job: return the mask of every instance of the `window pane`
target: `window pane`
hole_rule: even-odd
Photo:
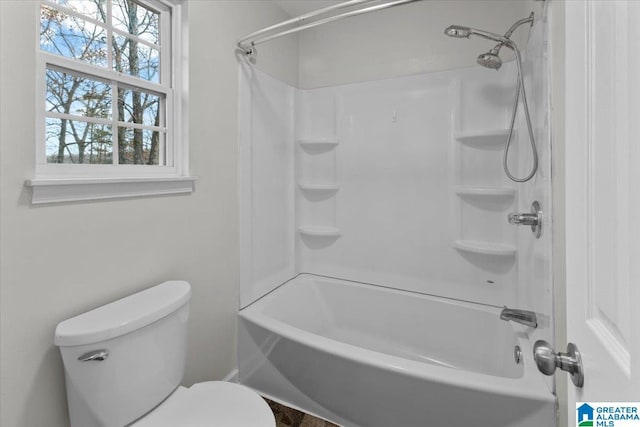
[[[46,85],[47,89],[46,102],[46,111],[70,114],[82,116],[109,119],[111,118],[111,89],[110,84],[101,81],[93,80],[88,78],[74,73],[47,68],[46,73]]]
[[[107,63],[107,55],[106,30],[87,21],[43,5],[41,9],[40,34],[40,45],[42,50],[70,58],[78,59],[91,64],[105,67]]]
[[[159,112],[160,97],[156,95],[136,90],[118,88],[119,121],[134,123],[150,126],[160,126],[160,110]]]
[[[159,83],[160,79],[159,68],[159,51],[127,37],[116,35],[113,39],[113,54],[114,62],[113,66],[116,71],[132,75],[152,82]]]
[[[56,118],[46,118],[46,147],[47,163],[103,164],[112,164],[112,149],[111,126]]]
[[[119,151],[119,164],[130,164],[159,165],[160,150],[164,151],[165,138],[163,133],[157,131],[120,127],[118,129]]]
[[[106,22],[106,0],[48,0],[52,2],[71,9],[77,12],[101,22]]]
[[[159,14],[131,0],[113,0],[112,8],[113,22],[113,26],[117,29],[139,37],[147,41],[158,45],[160,44],[159,35]]]

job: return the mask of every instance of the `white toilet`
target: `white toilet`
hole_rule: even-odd
[[[275,419],[266,402],[251,390],[241,385],[219,381],[198,383],[189,388],[180,386],[185,366],[187,327],[191,291],[189,283],[182,281],[169,281],[59,323],[55,332],[55,344],[59,346],[64,364],[71,427],[275,427]]]

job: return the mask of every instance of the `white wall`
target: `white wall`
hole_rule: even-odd
[[[167,279],[186,279],[193,285],[189,348],[185,384],[222,377],[236,366],[236,313],[238,305],[237,110],[238,67],[233,51],[237,37],[287,18],[281,10],[264,1],[196,1],[189,3],[190,24],[190,172],[198,177],[195,194],[187,195],[31,207],[24,180],[34,176],[35,65],[38,5],[35,1],[4,1],[0,1],[0,102],[1,191],[0,200],[0,423],[3,427],[68,427],[62,362],[52,341],[54,328],[59,321]],[[294,37],[261,49],[261,68],[294,85],[297,81],[297,43]]]
[[[331,23],[300,33],[300,88],[311,88],[359,81],[373,80],[434,71],[473,66],[477,56],[494,46],[491,42],[480,38],[464,39],[453,39],[443,34],[444,29],[451,24],[463,25],[503,34],[515,21],[527,17],[532,10],[538,15],[542,3],[530,0],[514,1],[491,0],[487,1],[435,0],[418,2]],[[513,35],[518,45],[523,45],[527,35],[527,28],[521,28]],[[503,58],[508,59],[508,51]]]

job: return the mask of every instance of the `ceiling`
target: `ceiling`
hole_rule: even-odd
[[[272,0],[278,5],[288,14],[292,17],[296,17],[302,14],[323,8],[343,2],[345,0]]]

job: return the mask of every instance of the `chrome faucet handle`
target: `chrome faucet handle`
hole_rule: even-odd
[[[508,220],[510,224],[530,226],[532,230],[535,234],[537,239],[541,236],[542,220],[542,213],[540,205],[538,201],[534,201],[531,206],[531,212],[529,213],[513,212],[508,215]]]
[[[539,219],[537,214],[527,213],[519,213],[515,212],[508,215],[508,219],[510,224],[525,225],[533,226],[538,225]]]

